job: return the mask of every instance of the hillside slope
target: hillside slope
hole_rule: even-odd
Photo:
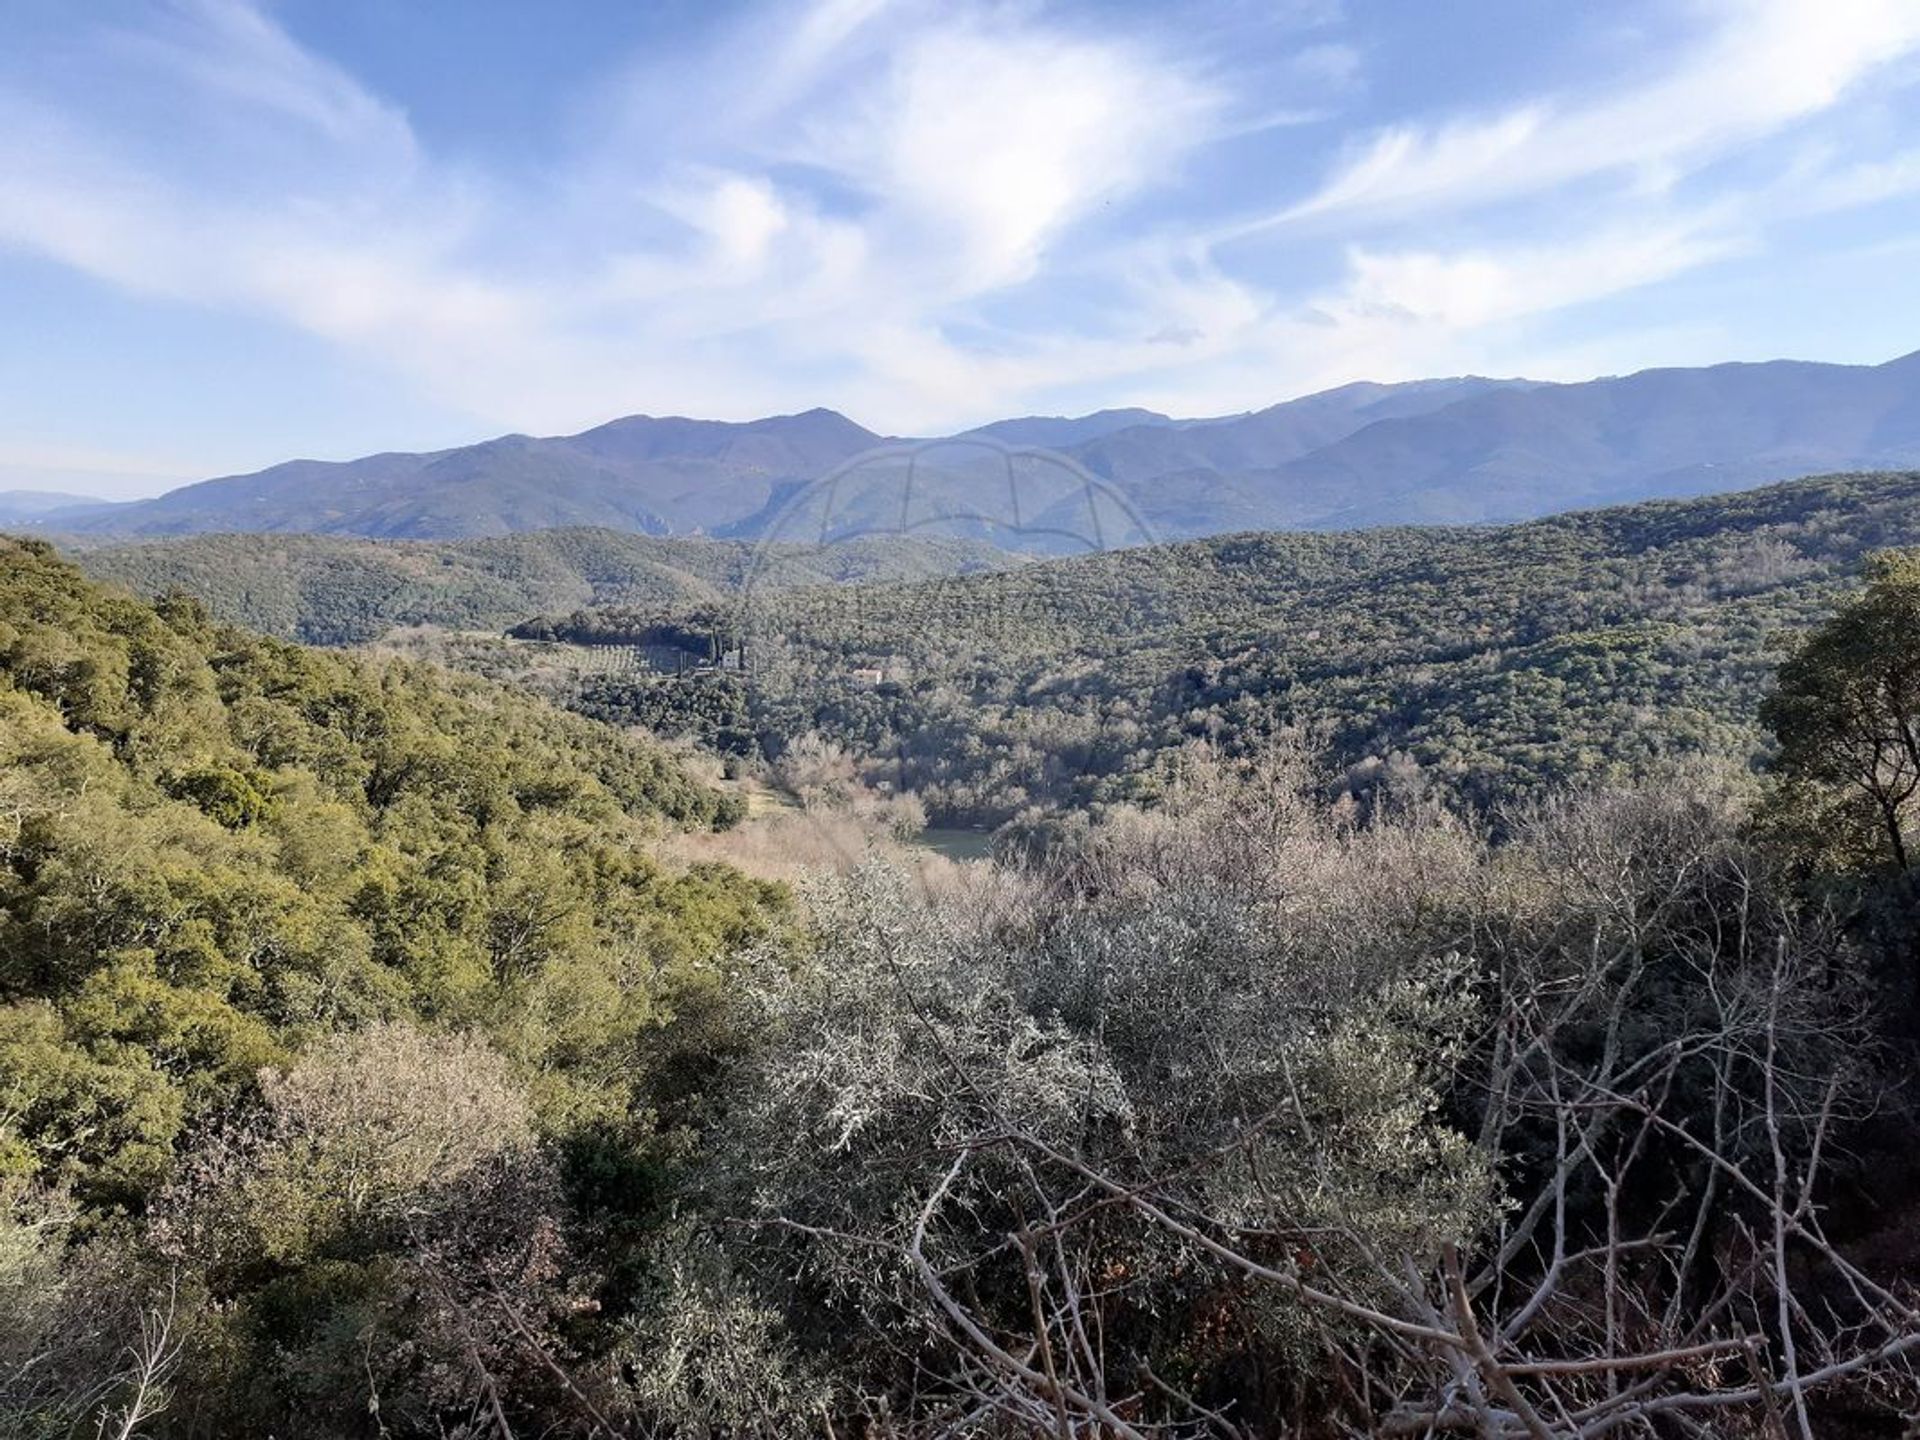
[[[661,830],[738,819],[739,802],[697,781],[667,752],[504,688],[429,668],[314,651],[215,624],[190,600],[152,606],[86,580],[42,543],[0,538],[0,1096],[0,1170],[75,1189],[95,1204],[139,1206],[167,1176],[175,1141],[314,1036],[394,1018],[489,1031],[515,1060],[543,1073],[549,1119],[565,1124],[588,1078],[632,1066],[669,993],[699,983],[712,955],[765,930],[779,894],[716,866],[678,874],[647,854]]]
[[[1329,534],[1252,533],[1031,565],[1011,572],[864,590],[856,607],[835,591],[791,591],[762,631],[759,677],[742,698],[770,749],[817,729],[866,758],[879,777],[920,792],[942,823],[1001,823],[1022,811],[1118,800],[1152,787],[1165,757],[1194,739],[1240,749],[1289,727],[1315,733],[1367,791],[1388,771],[1488,807],[1559,781],[1631,772],[1681,756],[1711,754],[1751,761],[1760,742],[1752,720],[1788,633],[1825,615],[1875,548],[1920,545],[1920,473],[1826,477],[1726,496],[1585,512],[1501,528],[1404,528]],[[671,685],[595,679],[573,702],[610,719],[630,710],[670,724]],[[884,666],[889,684],[862,683],[860,671]],[[716,713],[711,686],[689,699]]]
[[[598,604],[673,610],[715,602],[753,576],[777,584],[904,580],[1006,566],[1014,558],[982,543],[958,539],[878,537],[768,556],[745,542],[663,538],[602,529],[566,529],[467,541],[417,542],[290,534],[193,536],[78,549],[75,560],[88,574],[152,597],[178,589],[199,598],[221,620],[312,644],[354,644],[372,640],[397,627],[428,624],[460,629],[499,629],[530,616]]]
[[[878,778],[921,792],[941,822],[999,824],[1020,814],[1120,800],[1152,787],[1165,757],[1196,738],[1239,749],[1286,727],[1311,729],[1368,789],[1392,770],[1486,806],[1561,780],[1633,771],[1681,755],[1755,756],[1753,716],[1789,632],[1825,615],[1873,548],[1920,544],[1920,473],[1804,480],[1731,495],[1582,512],[1511,526],[1234,535],[981,571],[993,553],[862,540],[808,551],[770,604],[756,600],[755,632],[782,643],[760,650],[755,684],[709,674],[698,684],[616,674],[531,674],[499,639],[427,651],[488,674],[512,675],[593,716],[770,753],[814,731],[860,755]],[[580,531],[436,545],[303,537],[200,537],[84,552],[79,563],[154,593],[177,588],[285,633],[350,642],[408,623],[498,631],[536,612],[558,617],[552,633],[589,640],[641,612],[700,620],[730,602],[749,547]]]

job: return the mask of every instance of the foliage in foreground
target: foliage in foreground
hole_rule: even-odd
[[[41,545],[0,540],[0,1174],[68,1188],[95,1211],[140,1210],[165,1181],[181,1137],[253,1089],[256,1075],[318,1037],[394,1018],[487,1031],[533,1077],[543,1120],[562,1129],[593,1123],[644,1128],[629,1058],[640,1041],[714,989],[720,956],[780,922],[780,894],[716,866],[671,872],[646,853],[662,828],[728,822],[738,803],[695,781],[661,751],[502,690],[423,667],[359,662],[212,625],[191,601],[149,606],[91,585]]]
[[[1876,734],[1917,724],[1905,650],[1847,641],[1908,602],[1907,562],[1880,561],[1865,595],[1804,649],[1776,708],[1788,781],[1764,807],[1749,774],[1695,764],[1638,787],[1557,792],[1505,813],[1496,835],[1402,790],[1360,809],[1284,752],[1249,763],[1189,749],[1150,809],[1120,809],[1024,868],[988,866],[935,895],[880,865],[816,887],[796,936],[771,890],[719,871],[664,872],[637,847],[669,799],[620,801],[615,737],[431,671],[312,655],[93,591],[38,548],[21,547],[2,626],[7,1022],[0,1099],[9,1168],[0,1189],[0,1435],[303,1436],[1104,1436],[1867,1436],[1920,1408],[1911,1203],[1860,1151],[1912,1143],[1886,1089],[1901,1060],[1882,981],[1910,876],[1858,849],[1807,850],[1777,812],[1882,795],[1887,771],[1807,768],[1794,737],[1810,695],[1853,696]],[[847,778],[840,752],[819,749],[811,783]]]
[[[1281,774],[1242,786],[1184,781],[1165,808],[1096,833],[1086,850],[992,897],[912,911],[872,875],[835,900],[816,968],[762,993],[767,1030],[709,1162],[720,1248],[790,1322],[789,1339],[763,1362],[802,1396],[801,1376],[832,1376],[841,1408],[934,1434],[1362,1433],[1659,1434],[1691,1418],[1720,1434],[1763,1433],[1769,1408],[1803,1405],[1814,1423],[1920,1399],[1899,1358],[1920,1343],[1912,1289],[1858,1272],[1820,1227],[1832,1183],[1821,1150],[1871,1105],[1853,952],[1817,911],[1801,913],[1782,874],[1740,834],[1739,801],[1702,771],[1655,791],[1562,798],[1519,815],[1499,847],[1429,811],[1354,828]],[[693,1389],[683,1419],[721,1428],[748,1418],[702,1405]],[[1606,1361],[1635,1378],[1628,1402],[1606,1377]]]
[[[1866,591],[1829,621],[1781,667],[1778,684],[1762,714],[1779,739],[1778,769],[1788,777],[1809,829],[1820,834],[1829,859],[1843,867],[1858,867],[1879,859],[1906,873],[1920,863],[1915,832],[1920,806],[1920,550],[1877,554],[1868,560]]]
[[[1,1248],[36,1299],[42,1375],[86,1373],[124,1408],[137,1377],[83,1337],[91,1259],[117,1244],[119,1273],[152,1276],[137,1318],[168,1317],[167,1403],[150,1433],[776,1435],[871,1429],[901,1435],[1666,1434],[1767,1435],[1768,1414],[1808,1416],[1787,1434],[1824,1436],[1920,1402],[1903,1358],[1920,1343],[1912,1284],[1828,1236],[1829,1210],[1862,1182],[1840,1162],[1876,1097],[1860,954],[1743,833],[1744,795],[1703,771],[1647,791],[1566,796],[1519,815],[1500,845],[1430,809],[1355,823],[1285,764],[1240,777],[1196,760],[1160,810],[1122,816],[1032,872],[985,869],[947,899],[915,895],[895,872],[873,867],[815,893],[804,953],[768,950],[735,966],[719,1048],[684,1113],[701,1138],[669,1213],[605,1205],[539,1118],[533,1081],[487,1041],[377,1026],[314,1044],[185,1148],[143,1225],[61,1247],[56,1191],[17,1188]]]

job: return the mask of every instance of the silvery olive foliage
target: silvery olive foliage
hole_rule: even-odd
[[[1471,887],[1479,859],[1470,837],[1435,819],[1429,835],[1357,831],[1300,793],[1306,780],[1289,761],[1235,781],[1203,762],[1165,812],[1118,822],[1078,859],[1026,877],[999,876],[928,902],[902,876],[874,864],[813,894],[814,945],[797,970],[771,965],[755,976],[757,1044],[735,1077],[707,1172],[726,1250],[795,1318],[787,1353],[830,1351],[839,1381],[878,1387],[918,1375],[937,1391],[950,1322],[930,1300],[913,1249],[955,1275],[991,1323],[1006,1323],[1029,1305],[1017,1235],[1057,1225],[1072,1200],[1036,1144],[1131,1177],[1175,1176],[1182,1201],[1269,1245],[1313,1244],[1316,1264],[1334,1265],[1356,1244],[1430,1263],[1446,1238],[1484,1227],[1498,1206],[1490,1163],[1442,1113],[1444,1088],[1479,1006],[1462,956],[1420,942],[1415,889]],[[1205,1254],[1120,1205],[1071,1233],[1054,1233],[1090,1286],[1110,1298],[1115,1365],[1160,1363],[1172,1352],[1218,1353],[1246,1341],[1215,1336],[1221,1278]],[[1266,1343],[1296,1348],[1307,1326],[1290,1298],[1273,1296],[1244,1314]],[[1371,868],[1385,883],[1355,889],[1353,879]],[[1409,864],[1424,882],[1385,874]]]
[[[727,1280],[712,1308],[680,1289],[676,1323],[703,1336],[704,1385],[758,1362],[769,1375],[825,1377],[830,1394],[783,1379],[775,1392],[908,1434],[1666,1434],[1790,1415],[1809,1434],[1821,1395],[1906,1385],[1905,1356],[1920,1340],[1911,1304],[1852,1266],[1821,1230],[1819,1197],[1833,1133],[1872,1106],[1871,1056],[1841,931],[1794,901],[1742,832],[1743,780],[1701,768],[1660,787],[1568,795],[1503,817],[1494,837],[1414,803],[1358,821],[1287,755],[1239,768],[1196,755],[1156,811],[1112,815],[1072,853],[929,900],[877,864],[817,890],[805,958],[747,969],[754,1039],[727,1080],[698,1195],[704,1261]]]
[[[144,1434],[197,1422],[170,1397],[243,1375],[220,1425],[353,1396],[360,1411],[319,1433],[711,1437],[795,1435],[1014,1436],[1823,1436],[1835,1415],[1898,1413],[1919,1403],[1920,1296],[1828,1235],[1829,1176],[1879,1095],[1856,961],[1842,924],[1791,892],[1745,831],[1746,780],[1700,769],[1650,788],[1569,794],[1474,827],[1412,799],[1359,814],[1288,753],[1236,764],[1193,753],[1154,810],[1113,812],[1066,850],[929,889],[877,861],[813,886],[800,944],[735,954],[714,971],[722,1049],[682,1107],[684,1163],[645,1227],[621,1209],[581,1209],[511,1064],[479,1039],[385,1024],[321,1042],[260,1080],[258,1101],[188,1154],[147,1225],[139,1289],[99,1304],[104,1242],[66,1253],[70,1209],[56,1190],[15,1187],[0,1240],[0,1282],[32,1300],[36,1341],[19,1352],[46,1414]]]

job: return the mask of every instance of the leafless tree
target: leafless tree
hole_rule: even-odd
[[[1909,1282],[1871,1273],[1828,1233],[1827,1208],[1841,1135],[1874,1100],[1861,1003],[1833,977],[1846,969],[1837,928],[1790,905],[1712,797],[1654,793],[1586,796],[1511,819],[1511,842],[1497,848],[1431,820],[1368,836],[1304,822],[1274,803],[1141,826],[1121,853],[1045,877],[1044,924],[953,926],[941,938],[867,925],[864,954],[839,950],[819,1008],[797,1017],[814,1057],[772,1079],[783,1124],[812,1112],[829,1155],[748,1228],[807,1246],[831,1314],[868,1316],[880,1350],[918,1377],[887,1420],[902,1435],[1203,1435],[1757,1436],[1801,1440],[1836,1434],[1850,1408],[1887,1417],[1916,1411],[1920,1302]],[[1021,961],[1039,931],[1067,945]],[[1073,1009],[1087,976],[1099,980],[1098,1003]]]
[[[1838,1389],[1911,1406],[1917,1394],[1905,1359],[1920,1346],[1920,1312],[1912,1295],[1865,1274],[1823,1231],[1817,1199],[1840,1090],[1831,1081],[1809,1098],[1777,1077],[1793,977],[1784,953],[1762,988],[1724,996],[1721,1027],[1628,1064],[1614,1051],[1588,1067],[1558,1057],[1543,996],[1528,996],[1506,1030],[1485,1139],[1497,1144],[1519,1129],[1544,1124],[1554,1137],[1543,1180],[1485,1236],[1442,1243],[1436,1253],[1378,1253],[1365,1234],[1270,1223],[1256,1230],[1207,1212],[1186,1177],[1117,1175],[1018,1129],[962,1146],[922,1207],[906,1252],[964,1359],[962,1386],[980,1407],[1035,1433],[1141,1435],[1168,1428],[1227,1434],[1266,1433],[1256,1418],[1236,1423],[1142,1363],[1119,1374],[1097,1343],[1120,1296],[1103,1293],[1080,1234],[1102,1207],[1121,1206],[1213,1262],[1224,1276],[1278,1292],[1309,1315],[1351,1433],[1565,1437],[1757,1434],[1808,1440],[1829,1432],[1814,1405]],[[962,1171],[997,1146],[1022,1153],[1045,1212],[1005,1240],[1020,1256],[1032,1307],[1029,1326],[996,1331],[956,1293],[957,1266],[932,1259],[926,1241]],[[1695,1064],[1712,1076],[1704,1121],[1679,1120],[1670,1101]],[[1251,1164],[1257,1136],[1249,1131],[1223,1160]],[[1306,1109],[1289,1106],[1284,1120],[1305,1129],[1316,1123]],[[1760,1077],[1757,1097],[1744,1088],[1747,1071]]]
[[[104,1243],[94,1252],[75,1252],[66,1244],[65,1229],[71,1217],[57,1194],[33,1194],[16,1187],[0,1195],[10,1212],[0,1224],[0,1362],[0,1435],[15,1440],[92,1432],[102,1440],[135,1440],[171,1406],[173,1382],[185,1354],[187,1329],[179,1275],[150,1276],[132,1255]],[[34,1242],[35,1252],[25,1252],[22,1241]]]
[[[96,1421],[96,1435],[114,1440],[134,1440],[143,1433],[142,1427],[165,1410],[170,1400],[169,1381],[182,1356],[183,1342],[177,1330],[179,1303],[178,1279],[170,1279],[164,1297],[140,1310],[137,1339],[127,1347],[125,1369],[114,1388],[120,1392],[117,1399],[101,1410]]]

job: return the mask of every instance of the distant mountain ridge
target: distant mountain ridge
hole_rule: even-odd
[[[0,523],[26,522],[42,524],[88,512],[102,511],[113,507],[113,502],[71,493],[17,489],[0,491]]]
[[[818,517],[819,535],[887,528],[903,483],[931,516],[976,514],[999,503],[1011,471],[993,447],[1045,447],[1085,470],[1139,518],[1124,538],[1180,538],[1258,529],[1347,529],[1389,524],[1507,522],[1578,508],[1747,487],[1813,473],[1920,465],[1920,353],[1872,367],[1788,361],[1658,370],[1571,384],[1465,377],[1392,384],[1355,383],[1241,415],[1196,420],[1125,408],[1076,417],[1025,416],[991,423],[922,451],[908,480],[905,453],[863,459],[898,443],[825,408],[741,423],[633,415],[563,438],[511,435],[446,451],[380,454],[344,462],[296,460],[252,474],[209,480],[136,504],[18,518],[76,535],[155,536],[218,532],[282,532],[425,539],[479,538],[561,527],[593,526],[659,536],[705,535],[752,540],[778,535],[811,482],[859,461],[834,514]],[[1049,549],[1063,532],[1057,518],[1084,504],[1070,483],[1033,507],[1040,519],[1004,535],[956,525],[955,530],[1017,549]]]
[[[1115,431],[1139,427],[1171,427],[1184,423],[1157,412],[1138,408],[1104,410],[1080,417],[1028,416],[998,421],[964,432],[964,436],[985,437],[1013,446],[1041,446],[1056,448],[1085,443]]]
[[[201,482],[75,526],[82,533],[148,536],[216,532],[277,532],[343,534],[374,538],[477,538],[550,528],[593,526],[657,535],[707,531],[765,504],[780,481],[802,481],[880,443],[880,437],[827,410],[742,424],[637,416],[611,422],[575,436],[543,439],[516,434],[439,452],[379,454],[345,462],[294,460],[259,472]]]

